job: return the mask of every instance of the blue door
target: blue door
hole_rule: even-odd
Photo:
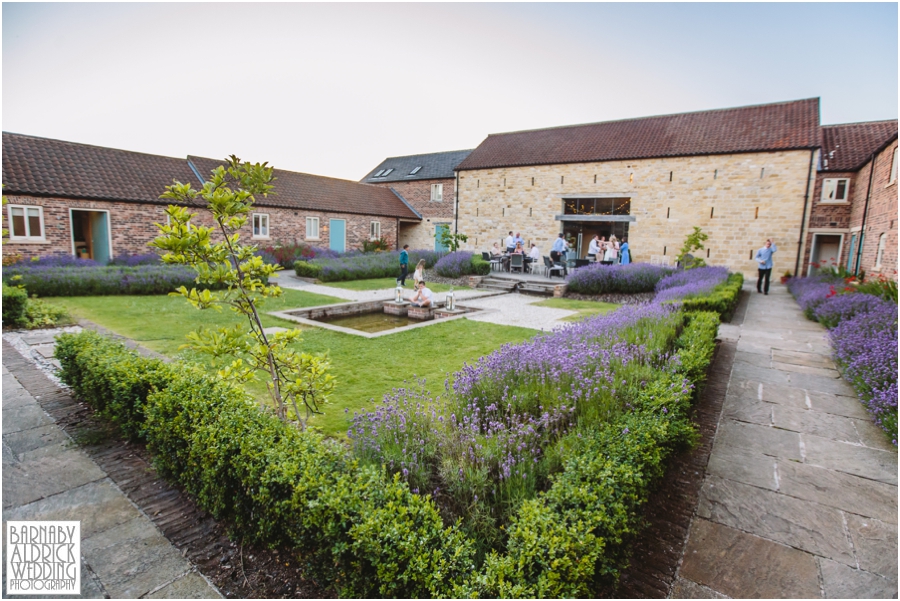
[[[436,224],[435,229],[435,252],[446,252],[449,250],[449,246],[444,245],[441,243],[442,235],[443,231],[449,231],[449,224]]]
[[[339,219],[331,219],[329,230],[330,249],[336,252],[342,253],[346,251],[346,224],[345,220]]]
[[[856,246],[856,241],[857,237],[855,233],[851,237],[846,267],[847,271],[852,271],[854,263]]]
[[[111,258],[110,253],[110,241],[109,214],[105,212],[90,212],[91,248],[92,256],[94,260],[103,265],[108,264]]]

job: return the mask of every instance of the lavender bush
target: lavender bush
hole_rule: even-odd
[[[620,416],[627,399],[632,397],[654,370],[674,368],[670,350],[684,315],[674,306],[649,304],[626,307],[610,314],[589,319],[516,345],[507,345],[457,372],[445,384],[445,399],[433,398],[421,387],[397,389],[372,410],[355,415],[348,434],[359,457],[384,465],[407,481],[413,490],[434,495],[449,518],[463,517],[466,529],[490,548],[503,538],[502,527],[522,503],[547,485],[547,476],[561,461],[553,446],[567,433],[581,427],[590,428]]]
[[[656,293],[655,302],[662,302],[687,299],[710,294],[718,286],[726,282],[729,274],[726,267],[701,267],[693,269],[678,271],[661,279],[655,286]]]
[[[434,266],[435,273],[440,276],[450,278],[457,278],[475,273],[472,263],[473,252],[464,251],[455,251],[447,254],[440,258]]]
[[[108,263],[109,265],[116,266],[125,266],[132,267],[142,265],[161,265],[162,263],[160,257],[155,253],[145,253],[147,254],[129,255],[124,255],[116,257]]]
[[[100,264],[90,259],[82,259],[69,255],[55,255],[46,257],[36,257],[29,259],[24,259],[12,265],[8,266],[4,269],[4,277],[8,271],[19,273],[19,270],[25,269],[46,268],[75,267],[96,267]]]
[[[567,278],[568,290],[578,293],[587,294],[620,293],[637,293],[653,291],[658,282],[673,271],[672,268],[652,265],[645,263],[636,263],[625,265],[604,265],[595,263],[574,270]]]
[[[4,268],[3,278],[5,282],[18,275],[14,283],[24,285],[29,294],[44,297],[60,296],[137,295],[166,294],[183,285],[189,288],[195,286],[195,272],[184,267],[161,265],[144,265],[134,267],[113,266],[63,267],[42,266],[19,269]]]
[[[330,259],[314,259],[311,263],[321,266],[322,271],[318,278],[325,282],[394,277],[399,276],[399,251],[392,252],[362,253],[348,253],[338,258]],[[409,252],[409,257],[411,268],[420,260],[424,259],[428,268],[433,267],[441,255],[433,251],[423,250],[414,250]]]
[[[896,447],[898,427],[897,419],[898,371],[897,359],[898,347],[898,308],[896,303],[871,295],[847,290],[842,279],[832,274],[819,274],[814,276],[792,279],[788,287],[808,317],[819,321],[829,328],[835,360],[844,375],[853,386],[875,421],[888,435]]]

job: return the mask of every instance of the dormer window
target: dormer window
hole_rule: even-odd
[[[409,175],[414,175],[418,173],[422,168],[422,166],[416,166],[415,168],[410,171]]]

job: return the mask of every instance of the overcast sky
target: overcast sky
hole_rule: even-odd
[[[192,154],[221,158],[229,154],[291,170],[357,180],[387,157],[476,147],[489,133],[820,97],[823,124],[898,118],[898,4],[262,4],[15,4],[3,2],[3,130],[176,157]]]

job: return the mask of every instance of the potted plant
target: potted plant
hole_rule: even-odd
[[[787,270],[781,278],[781,283],[785,285],[792,276],[792,274],[790,270]]]

